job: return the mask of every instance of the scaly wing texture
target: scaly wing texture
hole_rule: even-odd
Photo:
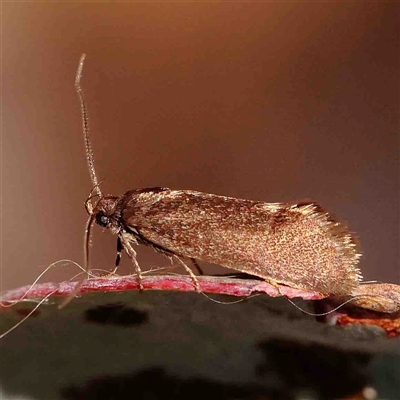
[[[122,219],[124,224],[131,229],[135,229],[146,239],[176,254],[227,267],[297,288],[318,291],[327,294],[349,294],[358,284],[361,278],[360,272],[357,267],[359,256],[354,240],[343,225],[335,221],[315,203],[309,202],[299,203],[266,203],[214,195],[191,191],[164,190],[160,192],[146,192],[125,196],[122,206]]]

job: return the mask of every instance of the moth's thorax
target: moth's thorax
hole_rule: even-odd
[[[156,187],[152,188],[146,188],[131,190],[120,196],[107,196],[103,197],[98,201],[93,210],[94,218],[95,222],[99,225],[110,230],[114,234],[118,234],[126,228],[124,225],[124,214],[128,210],[131,216],[143,209],[147,205],[152,204],[162,197],[160,193],[169,190],[165,188]]]
[[[120,199],[120,197],[112,196],[107,196],[100,199],[96,205],[93,211],[95,222],[99,225],[105,228],[110,229],[113,234],[117,234],[121,231],[121,226],[120,217],[121,219],[120,210],[118,207],[118,202]]]

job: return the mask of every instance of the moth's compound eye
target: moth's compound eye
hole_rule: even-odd
[[[103,227],[107,227],[109,223],[109,217],[105,216],[103,212],[99,212],[96,216],[96,218],[95,219],[97,224]]]

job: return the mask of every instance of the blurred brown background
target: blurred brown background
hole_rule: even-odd
[[[272,202],[309,198],[315,199],[350,225],[359,237],[365,254],[361,263],[365,278],[399,283],[399,174],[398,139],[399,97],[399,8],[395,1],[371,3],[342,2],[210,3],[2,3],[2,18],[2,226],[1,251],[2,290],[30,282],[50,263],[65,257],[82,263],[82,238],[86,218],[83,203],[91,188],[84,156],[79,106],[73,83],[80,53],[87,52],[83,86],[89,109],[96,163],[105,193],[120,194],[132,188],[155,186],[189,189]],[[92,247],[93,267],[111,268],[114,264],[116,239],[96,226]],[[142,268],[167,265],[168,260],[142,247],[137,250]],[[70,278],[77,268],[56,268],[45,280]],[[121,274],[133,270],[125,255]]]

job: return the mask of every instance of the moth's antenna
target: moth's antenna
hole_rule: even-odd
[[[93,152],[90,139],[90,134],[87,109],[82,89],[80,85],[80,79],[81,81],[83,67],[86,54],[82,54],[79,63],[75,81],[75,87],[80,101],[83,131],[87,163],[90,176],[92,182],[93,188],[88,198],[85,203],[85,207],[89,214],[89,217],[86,224],[84,236],[84,269],[86,273],[86,277],[89,278],[90,274],[89,273],[89,253],[91,230],[95,217],[93,204],[88,202],[95,196],[103,197],[98,179],[96,173],[94,162]],[[68,304],[76,295],[80,290],[84,281],[85,277],[84,275],[81,280],[79,280],[71,294],[60,304],[59,308],[62,308]]]
[[[93,151],[91,145],[89,127],[88,114],[84,98],[83,92],[80,85],[80,79],[81,81],[83,67],[86,54],[82,54],[79,63],[75,81],[75,87],[80,101],[83,131],[87,163],[92,185],[96,194],[101,198],[102,194],[97,177],[95,168],[94,163]]]

